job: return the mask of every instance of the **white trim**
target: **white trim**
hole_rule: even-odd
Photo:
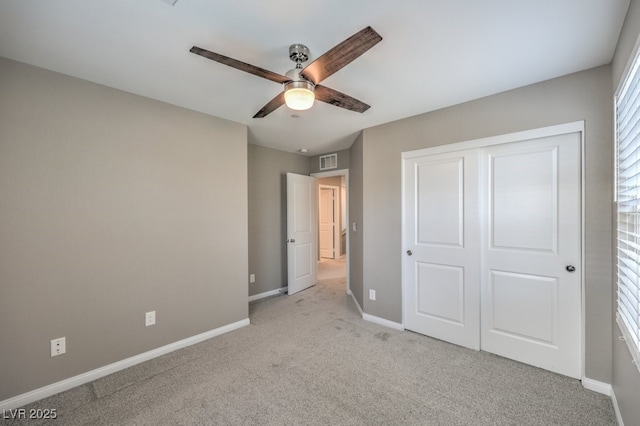
[[[338,170],[326,171],[319,172],[313,173],[311,173],[310,176],[318,178],[332,177],[339,176],[348,176],[349,170],[350,169],[336,169]]]
[[[637,349],[633,343],[633,339],[626,325],[620,317],[617,311],[616,313],[616,321],[618,328],[621,332],[621,336],[619,336],[619,339],[625,342],[631,354],[632,358],[632,362],[637,368],[640,373],[640,353]]]
[[[528,130],[506,134],[493,136],[477,139],[456,143],[440,145],[428,148],[420,149],[401,153],[401,158],[405,159],[440,153],[479,148],[489,146],[515,142],[519,142],[551,136],[556,136],[571,133],[581,132],[584,134],[585,125],[583,120],[563,124]]]
[[[253,295],[248,297],[248,301],[250,302],[264,298],[272,296],[286,293],[288,287],[285,286],[278,289],[272,290],[258,294]]]
[[[344,176],[345,180],[346,196],[346,216],[345,221],[347,225],[346,240],[346,253],[343,254],[346,256],[346,289],[347,293],[350,293],[350,242],[349,221],[350,215],[349,208],[350,192],[351,192],[349,180],[349,169],[339,169],[335,170],[322,172],[311,173],[310,176],[317,178],[340,176]]]
[[[585,137],[586,125],[584,121],[573,123],[577,128],[579,122],[580,127],[579,131],[581,135],[580,146],[580,170],[581,200],[580,206],[581,210],[580,214],[581,226],[580,244],[581,274],[581,334],[580,339],[581,353],[582,377],[586,379],[586,286],[586,267],[587,263],[586,256],[586,172],[586,139]]]
[[[602,382],[585,377],[581,380],[584,388],[607,396],[612,396],[612,387],[610,384]]]
[[[405,192],[406,185],[407,185],[405,176],[406,170],[406,164],[407,162],[403,151],[401,162],[401,238],[401,294],[401,314],[403,323],[406,323],[405,299],[407,292],[405,288],[408,284],[406,281],[406,274],[405,274],[407,258],[404,254],[407,246],[406,236],[407,228],[407,224],[405,219],[407,211],[406,207]]]
[[[178,341],[125,359],[78,375],[46,386],[8,399],[0,402],[0,410],[11,410],[70,389],[90,382],[141,363],[166,354],[201,342],[246,326],[250,324],[250,320],[248,318]]]
[[[611,395],[612,402],[616,416],[617,421],[619,426],[624,426],[624,424],[621,413],[613,387],[611,390]]]
[[[372,322],[384,326],[397,330],[404,331],[405,329],[403,324],[397,323],[389,320],[364,313],[362,318],[367,321]]]

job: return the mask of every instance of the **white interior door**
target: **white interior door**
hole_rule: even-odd
[[[320,257],[333,259],[335,256],[335,244],[336,246],[335,235],[336,219],[334,215],[336,198],[335,189],[327,187],[320,186],[319,207],[319,235]]]
[[[581,270],[580,132],[528,141],[487,147],[481,150],[481,185],[485,191],[482,204],[483,217],[482,342],[481,349],[576,378],[581,378]]]
[[[288,271],[288,294],[294,294],[316,284],[317,248],[317,203],[315,178],[308,176],[287,173],[287,249]]]
[[[470,348],[480,349],[479,325],[480,317],[480,236],[478,218],[477,149],[425,156],[406,160],[404,165],[405,241],[406,249],[404,266],[405,276],[404,314],[405,328]]]

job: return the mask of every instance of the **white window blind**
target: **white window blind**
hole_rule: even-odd
[[[628,74],[615,100],[616,181],[617,221],[617,322],[632,353],[635,364],[640,370],[640,92],[639,57],[637,54]]]

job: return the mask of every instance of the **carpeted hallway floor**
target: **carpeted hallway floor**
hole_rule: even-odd
[[[250,326],[155,359],[33,404],[25,408],[57,408],[60,417],[53,423],[64,425],[299,425],[615,425],[616,421],[609,398],[584,389],[578,381],[486,353],[468,350],[414,333],[397,331],[362,320],[352,299],[345,294],[344,261],[323,261],[319,267],[319,284],[294,296],[280,295],[250,303]]]

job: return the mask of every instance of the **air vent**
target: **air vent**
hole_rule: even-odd
[[[337,153],[333,153],[335,154],[324,155],[319,157],[319,160],[320,170],[324,170],[333,169],[337,168]]]

